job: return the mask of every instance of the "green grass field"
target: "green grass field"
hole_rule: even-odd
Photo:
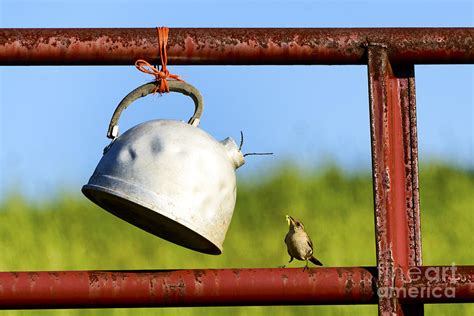
[[[283,215],[289,214],[303,221],[314,242],[317,257],[327,266],[368,266],[376,264],[375,253],[372,184],[369,172],[346,174],[334,166],[311,172],[288,165],[265,171],[266,177],[239,179],[238,198],[234,216],[224,244],[224,253],[219,256],[209,256],[185,249],[150,235],[118,219],[94,205],[79,194],[62,194],[53,201],[29,202],[14,193],[4,200],[0,207],[0,271],[25,270],[153,269],[277,267],[289,260],[283,240],[288,229]],[[474,264],[473,236],[474,218],[474,173],[440,164],[429,164],[420,167],[423,258],[426,265]],[[4,311],[2,315],[211,315],[298,315],[304,312],[321,315],[376,315],[376,306],[277,306],[273,307],[248,307],[133,309],[33,311]],[[426,315],[474,315],[474,304],[438,304],[425,306]],[[303,263],[294,261],[289,267],[302,267]]]

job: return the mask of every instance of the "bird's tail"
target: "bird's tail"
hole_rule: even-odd
[[[313,264],[320,266],[323,266],[323,264],[317,259],[313,256],[309,259]]]

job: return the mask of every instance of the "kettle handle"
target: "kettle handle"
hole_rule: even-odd
[[[126,96],[124,97],[115,110],[112,116],[107,133],[107,137],[113,139],[118,138],[118,123],[121,113],[133,102],[138,99],[156,91],[157,82],[151,82],[140,86],[132,91]],[[199,125],[204,106],[203,98],[199,91],[193,86],[183,81],[171,80],[168,82],[170,91],[178,92],[191,97],[193,99],[195,106],[195,110],[193,116],[189,119],[188,123],[196,127]]]

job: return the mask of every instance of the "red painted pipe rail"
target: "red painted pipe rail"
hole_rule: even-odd
[[[8,272],[0,273],[0,308],[9,309],[58,308],[127,307],[214,306],[308,304],[367,304],[376,302],[373,291],[373,276],[369,270],[362,268],[311,269],[304,272],[302,268],[296,269],[238,269],[216,270],[126,271],[109,272],[105,271],[32,272]]]
[[[323,304],[373,304],[377,302],[375,268],[315,268],[304,272],[302,268],[282,269],[239,269],[205,270],[133,271],[73,271],[51,272],[0,272],[0,309],[90,308],[113,307],[233,306],[250,305]],[[392,295],[393,290],[405,303],[474,302],[474,267],[446,267],[413,267],[409,276],[405,276],[404,287],[382,291],[380,295]]]
[[[396,289],[396,293],[399,299],[403,303],[474,303],[474,266],[434,266],[430,267],[426,266],[420,267],[416,267],[412,266],[402,277],[400,269],[396,269],[395,273],[399,282],[403,284],[401,287]]]
[[[473,44],[474,28],[171,28],[169,33],[168,54],[168,63],[178,65],[244,65],[345,64],[367,64],[366,46],[370,44],[383,45],[387,47],[388,56],[392,63],[419,64],[453,64],[474,63]],[[0,65],[132,65],[136,60],[141,58],[153,63],[158,63],[158,43],[155,28],[113,28],[90,29],[0,29]]]

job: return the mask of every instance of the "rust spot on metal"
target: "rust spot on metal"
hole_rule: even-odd
[[[156,296],[157,295],[155,286],[156,280],[156,279],[153,275],[149,280],[149,294],[152,298]]]
[[[53,277],[55,280],[56,281],[58,281],[60,277],[60,274],[57,272],[48,272],[48,275]]]
[[[34,272],[29,272],[28,275],[29,280],[33,283],[38,279],[38,273]]]
[[[283,285],[287,285],[288,281],[288,275],[286,274],[282,274],[281,277],[283,284]]]
[[[92,287],[96,286],[99,287],[99,273],[95,272],[90,272],[89,275],[89,286]]]
[[[234,274],[236,279],[239,280],[240,280],[240,269],[232,269],[232,273]]]
[[[383,176],[383,184],[386,190],[390,190],[391,183],[390,178],[390,173],[388,168],[385,168],[385,170]]]
[[[202,270],[195,270],[193,271],[195,280],[196,281],[199,283],[202,283],[202,279],[201,281],[202,276],[206,273]]]
[[[375,282],[373,282],[374,277],[373,274],[365,270],[361,270],[361,279],[359,283],[359,290],[362,295],[366,295],[372,292],[376,292],[376,289]]]
[[[163,297],[163,301],[166,303],[173,302],[176,300],[180,301],[185,295],[186,297],[186,284],[185,284],[183,279],[179,277],[179,279],[176,283],[172,283],[168,280],[164,280],[163,284],[162,285]]]
[[[349,272],[345,275],[347,275],[347,279],[345,283],[345,295],[349,296],[350,295],[352,294],[352,291],[355,284],[352,278],[353,276],[351,272]]]

